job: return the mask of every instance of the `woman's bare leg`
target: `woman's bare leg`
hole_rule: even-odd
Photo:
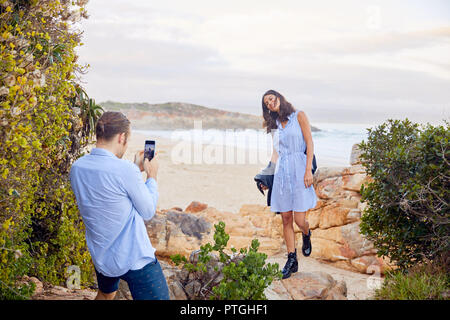
[[[300,229],[303,233],[304,235],[308,235],[309,229],[309,224],[307,220],[306,222],[306,212],[294,212],[294,218],[295,222]]]
[[[283,232],[284,238],[288,253],[296,251],[295,250],[295,235],[293,225],[293,216],[292,211],[288,211],[290,212],[281,212],[283,224]]]

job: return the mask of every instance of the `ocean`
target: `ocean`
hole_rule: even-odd
[[[203,148],[204,151],[208,150],[209,163],[221,163],[210,158],[215,156],[210,150],[213,150],[220,155],[226,157],[227,150],[244,150],[248,152],[246,159],[246,163],[259,163],[263,165],[267,164],[270,159],[272,152],[272,139],[270,134],[266,134],[264,130],[254,130],[248,129],[244,130],[193,129],[189,130],[132,130],[135,132],[148,136],[148,139],[158,140],[158,137],[162,138],[169,139],[176,143],[178,142],[195,146]],[[322,131],[316,132],[312,132],[315,154],[318,167],[327,166],[348,166],[352,147],[355,143],[359,143],[367,138],[367,128],[372,127],[374,125],[333,123],[314,123],[313,126],[318,128]],[[237,164],[242,163],[237,160]]]

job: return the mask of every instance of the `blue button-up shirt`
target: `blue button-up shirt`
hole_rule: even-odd
[[[75,161],[70,170],[70,180],[86,230],[86,242],[96,269],[105,276],[116,277],[124,274],[130,270],[136,270],[155,260],[154,250],[148,236],[144,221],[150,220],[155,214],[158,197],[157,183],[154,179],[150,178],[145,182],[138,167],[130,161],[118,158],[108,150],[100,148],[94,148],[91,152]]]

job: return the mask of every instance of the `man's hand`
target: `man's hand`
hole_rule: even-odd
[[[145,171],[147,174],[147,179],[150,178],[155,178],[153,179],[157,180],[157,175],[159,167],[159,164],[157,158],[158,153],[156,151],[155,154],[151,161],[149,161],[146,157],[144,160],[143,166]]]
[[[141,172],[144,171],[144,154],[144,150],[140,151],[138,151],[135,155],[134,159],[134,163],[138,166]]]

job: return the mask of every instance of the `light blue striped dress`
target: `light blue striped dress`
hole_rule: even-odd
[[[304,176],[306,168],[306,161],[307,157],[305,153],[306,145],[297,117],[299,111],[297,110],[288,116],[288,121],[284,129],[278,119],[277,124],[278,128],[274,132],[273,139],[274,147],[278,154],[278,158],[275,169],[271,198],[271,212],[286,212],[290,211],[303,212],[315,207],[317,202],[316,194],[313,185],[305,189],[304,180]]]

